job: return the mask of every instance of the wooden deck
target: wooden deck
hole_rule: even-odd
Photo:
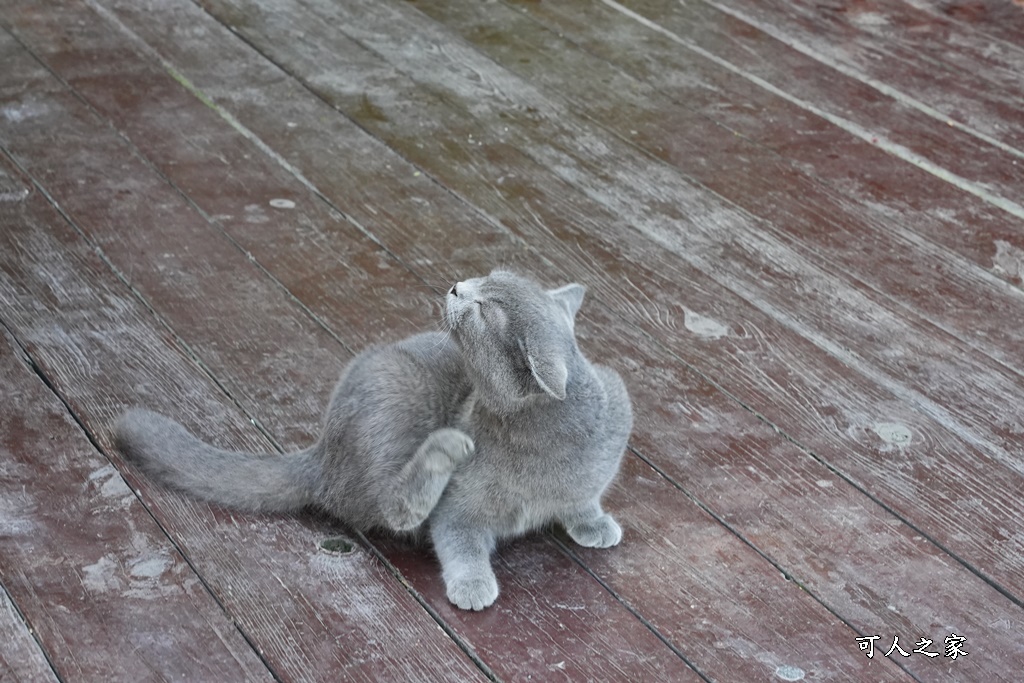
[[[0,0],[0,681],[442,681],[1020,681],[1024,655],[1024,6],[1012,0],[595,0],[585,2],[374,0]],[[621,546],[598,552],[575,547],[559,529],[503,546],[494,559],[502,594],[492,609],[470,614],[449,606],[432,553],[384,538],[356,536],[332,519],[244,515],[195,502],[148,483],[111,445],[111,422],[128,406],[155,408],[226,448],[293,449],[312,441],[331,387],[354,350],[436,326],[445,287],[498,266],[513,267],[554,285],[577,280],[589,288],[577,332],[587,354],[624,374],[637,421],[623,469],[606,503],[626,531]],[[965,637],[955,659],[946,640]]]

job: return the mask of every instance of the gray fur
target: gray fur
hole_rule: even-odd
[[[298,453],[270,456],[222,451],[205,444],[172,420],[142,409],[126,412],[116,427],[117,445],[156,479],[206,500],[246,510],[286,512],[314,504],[359,529],[382,528],[400,532],[428,532],[440,561],[449,599],[460,608],[479,610],[493,603],[499,592],[489,559],[496,543],[557,521],[579,545],[604,548],[618,544],[622,533],[618,524],[601,509],[600,499],[617,472],[632,425],[630,402],[623,382],[613,370],[588,363],[576,345],[572,324],[586,290],[576,283],[548,292],[532,281],[504,271],[456,284],[447,295],[445,320],[452,334],[426,333],[361,353],[346,368],[331,398],[319,441]]]

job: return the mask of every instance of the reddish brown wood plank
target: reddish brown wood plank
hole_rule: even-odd
[[[834,70],[891,98],[904,107],[922,112],[935,119],[933,125],[946,124],[1004,150],[1011,155],[1024,160],[1024,130],[1020,126],[1020,101],[1024,93],[1024,60],[1012,60],[1018,55],[994,49],[989,40],[980,40],[976,34],[938,26],[929,16],[895,0],[866,3],[751,2],[747,0],[708,0],[707,4],[729,16],[758,29],[823,65],[825,71]],[[1003,64],[992,62],[1003,52]]]
[[[19,606],[61,678],[68,680],[162,679],[166,678],[270,680],[269,672],[111,464],[86,439],[61,402],[32,371],[15,342],[5,331],[0,346],[0,384],[3,388],[5,408],[0,414],[0,580]],[[22,251],[10,236],[46,227],[37,224],[39,196],[34,194],[25,205],[0,202],[0,220],[5,226],[3,270],[0,287],[4,322],[11,323],[21,283],[11,283],[11,259]],[[51,669],[28,637],[34,655],[22,647],[6,670],[45,676]],[[50,272],[48,292],[55,301],[67,301],[59,274]],[[50,335],[67,340],[66,323],[77,312],[67,307],[65,324],[52,326]]]
[[[408,109],[366,111],[366,94],[334,91],[325,86],[319,88],[322,95],[358,118],[362,124],[374,130],[425,168],[464,195],[472,191],[474,201],[508,224],[531,230],[535,225],[544,228],[531,237],[545,242],[547,230],[558,229],[557,234],[569,243],[594,245],[596,234],[617,234],[621,242],[611,249],[597,247],[630,262],[629,272],[607,269],[606,273],[620,272],[619,283],[630,277],[641,294],[639,301],[629,299],[633,295],[597,272],[595,268],[585,266],[583,271],[595,282],[602,282],[602,293],[610,302],[621,302],[624,311],[641,312],[637,322],[664,338],[667,331],[663,324],[674,325],[673,315],[702,315],[714,312],[712,319],[726,330],[767,329],[772,340],[780,333],[778,326],[721,291],[709,296],[704,283],[696,290],[687,287],[681,292],[679,282],[707,282],[705,277],[694,272],[689,264],[677,258],[684,257],[692,264],[696,254],[704,254],[700,245],[691,243],[692,252],[683,249],[662,263],[657,260],[663,257],[646,246],[631,241],[621,219],[588,201],[582,201],[569,190],[552,190],[559,187],[559,180],[550,178],[529,187],[521,186],[519,178],[545,177],[543,169],[534,165],[514,170],[507,165],[511,162],[522,163],[519,153],[500,143],[488,139],[486,132],[476,128],[453,129],[452,117],[458,115],[446,105],[435,115],[425,118],[422,114],[426,106],[438,106],[437,102],[405,82],[403,78],[375,65],[372,56],[349,49],[345,54],[349,63],[358,63],[363,74],[373,73],[377,89],[370,98],[383,97],[382,101],[392,101],[397,97],[388,88],[402,93],[398,101],[409,102],[419,98],[414,119],[405,119],[404,128],[397,119]],[[786,331],[780,331],[787,341],[785,346],[774,350],[773,362],[780,364],[769,373],[786,378],[785,382],[763,382],[766,371],[763,350],[753,356],[743,353],[721,355],[734,341],[718,341],[717,348],[707,350],[712,356],[703,361],[716,379],[727,377],[739,367],[741,375],[730,380],[731,390],[743,396],[748,405],[756,406],[820,453],[829,453],[829,458],[843,463],[848,454],[850,436],[856,441],[865,440],[856,447],[861,453],[874,448],[876,436],[871,424],[889,424],[889,409],[883,410],[872,420],[863,410],[879,401],[888,404],[892,397],[882,399],[875,389],[863,387],[863,378],[851,380],[850,369],[827,360],[817,361],[810,367],[806,367],[808,357],[821,358],[821,354],[810,351],[806,342],[792,339]],[[813,276],[822,284],[813,287],[808,283],[795,291],[791,283],[808,279],[808,270],[795,275],[779,271],[781,263],[777,245],[768,250],[772,257],[769,261],[747,242],[732,240],[727,245],[707,250],[704,268],[717,274],[724,268],[729,269],[729,275],[747,279],[755,290],[763,291],[763,283],[771,284],[774,289],[773,302],[778,305],[797,306],[794,294],[816,296],[815,291],[828,292],[834,287],[819,279],[825,274],[818,272]],[[986,538],[979,542],[959,535],[954,538],[943,528],[952,511],[934,516],[924,527],[947,543],[957,544],[966,541],[974,547],[959,553],[976,565],[983,564],[986,572],[996,572],[1005,586],[1020,585],[1021,552],[1016,541],[997,530],[1002,523],[993,519],[977,531]],[[937,343],[931,332],[878,335],[878,330],[889,324],[901,326],[907,323],[893,314],[885,313],[885,323],[878,319],[878,312],[885,312],[874,304],[868,305],[861,299],[856,313],[842,310],[851,300],[849,290],[839,295],[829,295],[826,306],[813,305],[815,316],[828,316],[839,325],[851,325],[857,320],[870,321],[866,329],[848,330],[840,335],[841,339],[858,338],[858,351],[873,344],[878,346],[878,358],[883,359],[888,354],[892,366],[892,351],[889,346],[917,336],[919,342],[928,337],[930,345]],[[947,447],[955,475],[943,480],[959,488],[962,476],[975,477],[979,467],[986,467],[986,475],[976,479],[977,486],[969,489],[985,497],[994,496],[1001,501],[998,506],[1016,506],[1015,497],[1005,495],[1017,486],[1019,475],[1010,471],[1003,471],[988,456],[940,431],[937,441]],[[267,18],[269,25],[263,25],[261,30],[282,33],[275,39],[267,39],[255,29],[249,33],[250,39],[260,41],[263,48],[277,54],[279,58],[294,60],[293,67],[307,70],[311,73],[339,72],[343,67],[331,65],[346,45],[338,39],[329,50],[311,55],[290,53],[280,48],[288,31],[300,30],[287,26],[300,14],[296,8],[286,15],[279,14]],[[829,425],[829,431],[836,430],[833,418],[820,415],[816,405],[842,406],[850,425],[858,425],[853,435],[846,428],[843,433],[831,435],[806,428],[807,422]],[[1003,413],[1012,400],[994,401],[990,410],[960,403],[965,394],[970,393],[973,400],[985,401],[986,390],[964,389],[949,397],[956,400],[957,410],[979,410],[979,417],[986,422],[991,415]],[[306,51],[315,50],[318,44],[314,36],[322,38],[318,32],[329,26],[345,24],[348,30],[353,30],[351,17],[344,21],[338,17],[324,16],[301,30],[308,30],[310,39]],[[890,491],[892,472],[869,458],[867,471],[878,473],[869,479],[873,490]],[[935,371],[930,375],[937,381],[941,376],[943,383],[937,387],[940,392],[950,390],[949,379],[955,377],[958,382],[976,383],[981,377],[947,368],[943,371]],[[476,156],[471,162],[466,156],[452,157],[452,149],[457,150],[470,131],[477,135],[472,146],[486,152],[487,157]],[[260,119],[261,114],[253,108],[244,111],[246,120],[270,137],[274,137],[274,127],[271,122]],[[907,505],[900,494],[886,498],[888,503],[915,518],[921,513],[921,501],[915,499],[914,505]],[[560,256],[560,263],[580,263],[577,250],[563,243],[546,245]],[[302,166],[308,175],[321,173],[330,159],[321,155]],[[977,362],[966,353],[942,354],[926,348],[924,352],[942,363],[963,355],[968,363]],[[722,217],[706,206],[690,204],[696,218],[708,215]],[[945,424],[977,443],[977,436],[957,426],[957,417],[951,422],[943,418]],[[501,113],[512,128],[521,110],[504,108]],[[895,375],[914,381],[927,380],[927,376],[907,376],[906,369],[893,366]],[[677,274],[670,280],[652,274],[645,268],[661,268]],[[863,468],[847,463],[843,469],[860,482]],[[534,113],[531,128],[550,123],[550,118]],[[806,317],[794,308],[795,317],[783,317],[783,322],[791,326]],[[714,240],[719,233],[726,237],[728,231],[716,230],[709,225],[703,234]],[[309,81],[315,88],[317,82],[339,85],[326,77],[312,76]],[[1016,460],[1007,451],[997,457],[1012,468]],[[944,494],[936,494],[933,502],[944,508],[950,504]],[[981,444],[987,450],[1001,451],[1003,447],[990,440]],[[633,207],[620,202],[616,207],[634,217]],[[242,29],[247,15],[239,15],[230,19]],[[609,158],[608,164],[616,168],[620,178],[623,174],[622,164]],[[475,87],[473,93],[480,98],[486,98],[488,89]],[[329,122],[318,120],[309,122],[310,127],[324,128]],[[744,233],[760,245],[765,243],[757,233]],[[676,346],[675,350],[685,357],[695,351]],[[435,127],[427,131],[426,126],[437,126],[437,121],[446,121],[447,130]],[[934,427],[922,426],[922,438],[934,432]],[[741,344],[762,347],[754,337]],[[386,41],[387,31],[370,34]],[[542,131],[546,139],[553,136],[549,127]],[[336,130],[331,132],[331,139],[345,134]],[[530,203],[524,207],[522,201],[523,196],[530,196]],[[839,346],[826,344],[833,353],[840,350]],[[731,231],[742,223],[727,222]],[[410,66],[422,74],[423,64]],[[533,143],[540,134],[531,133],[529,138]],[[778,398],[766,398],[777,391],[782,392]],[[680,310],[680,301],[686,301],[686,311]],[[801,367],[801,373],[792,373],[791,367]],[[850,356],[843,356],[845,364],[854,361]],[[649,188],[632,195],[643,197]],[[488,173],[483,183],[479,181],[484,170]],[[502,194],[493,192],[504,183]],[[816,396],[808,405],[806,395]],[[450,93],[446,102],[455,101],[455,97]],[[903,398],[907,394],[892,386]],[[500,119],[492,130],[498,130],[501,125]],[[756,282],[750,281],[751,273],[756,274]],[[636,220],[647,221],[642,213]],[[1016,392],[1008,389],[1007,399]],[[411,129],[417,132],[411,138],[408,133]],[[1001,545],[1001,550],[993,553],[993,548]],[[480,112],[479,100],[473,106]],[[523,135],[523,124],[516,127]],[[741,266],[740,256],[748,262]],[[991,428],[981,425],[981,429],[987,431]],[[930,510],[931,501],[923,507]],[[917,484],[912,484],[915,490],[921,489]],[[1011,517],[1020,517],[1018,510]],[[756,295],[749,301],[758,302]],[[565,216],[572,216],[567,224]],[[810,412],[798,417],[806,409]],[[404,33],[415,34],[414,29]],[[331,178],[326,172],[322,178]],[[471,234],[480,232],[476,227]],[[861,370],[871,370],[860,365]],[[223,88],[223,82],[215,87]]]
[[[786,649],[779,644],[785,633],[799,640],[804,640],[810,643],[804,657],[810,657],[815,669],[841,671],[845,667],[853,666],[860,671],[865,664],[857,657],[852,657],[846,648],[835,648],[837,639],[821,633],[837,633],[835,624],[822,624],[820,620],[808,620],[806,613],[803,618],[786,620],[768,629],[762,625],[760,619],[751,619],[748,613],[743,626],[746,633],[755,637],[754,641],[770,647],[775,653],[782,653]],[[718,524],[702,516],[698,511],[687,504],[692,520],[691,527],[703,526],[711,537],[723,538],[726,546],[732,548],[740,565],[739,576],[746,577],[740,582],[764,586],[776,585],[784,587],[779,595],[781,601],[792,602],[794,595],[804,597],[795,587],[782,581],[777,572],[756,570],[760,561],[728,535],[723,533]],[[774,599],[744,591],[732,591],[732,596],[743,604],[758,606]],[[750,659],[749,653],[744,653],[742,648],[726,648],[733,651],[713,654],[715,658],[729,662],[737,662],[736,657]],[[706,629],[700,629],[693,634],[700,637],[702,649],[710,652],[723,649],[713,641],[708,643]],[[705,577],[714,575],[717,568],[717,560],[712,556],[704,559],[707,564],[699,575]],[[830,660],[819,653],[838,649],[839,663]],[[460,618],[471,624],[473,620],[478,620],[477,616],[459,614]],[[662,556],[672,555],[671,546],[662,545]],[[665,587],[660,590],[674,590],[674,582],[664,582]],[[763,673],[764,659],[770,655],[765,652],[757,670]],[[661,482],[661,487],[675,498],[679,497]],[[543,590],[547,582],[537,581],[537,591]],[[782,611],[789,612],[794,607],[786,606]],[[800,632],[792,632],[791,628],[800,628]],[[745,666],[752,666],[752,662],[746,661]],[[773,594],[779,593],[777,589],[772,589]],[[737,663],[744,664],[741,658]],[[839,631],[846,631],[840,626]],[[673,628],[679,627],[672,623]],[[749,608],[743,611],[749,613]]]
[[[822,118],[908,162],[926,169],[940,180],[951,182],[1020,218],[1024,216],[1017,189],[1024,176],[1019,155],[1011,151],[997,148],[965,132],[941,123],[861,82],[830,69],[745,22],[719,13],[704,3],[660,3],[653,0],[635,0],[622,4],[607,0],[608,4],[619,8],[623,21],[641,21],[653,30],[666,33],[676,41],[678,46],[712,60],[758,85],[788,99],[815,116]]]
[[[133,479],[143,491],[147,505],[175,539],[241,628],[281,676],[299,681],[335,675],[364,680],[473,679],[481,674],[390,573],[364,550],[334,557],[316,552],[325,530],[308,528],[294,520],[234,517]],[[0,236],[0,253],[5,255],[0,288],[5,304],[5,320],[30,349],[34,359],[99,443],[109,448],[109,425],[126,406],[141,404],[177,416],[196,431],[223,445],[267,451],[273,448],[198,367],[181,357],[158,322],[111,273],[89,245],[49,209],[37,208],[42,215],[26,229],[5,231]],[[50,126],[50,140],[66,143],[51,149],[66,164],[62,187],[75,187],[81,157],[68,152],[87,149],[89,145],[61,130],[58,103],[40,91],[21,93],[37,104],[35,125]],[[138,190],[153,174],[126,156],[122,167],[109,157],[105,173],[110,181]],[[162,229],[171,230],[170,216],[192,210],[171,190],[163,196],[148,195],[165,213]],[[182,275],[200,278],[205,266],[198,256],[182,261]],[[229,258],[231,252],[218,253],[209,244],[205,256]],[[121,231],[137,230],[136,224],[113,222]],[[18,60],[8,49],[4,60],[9,64]],[[31,68],[17,71],[22,79],[32,74]]]
[[[903,665],[922,680],[962,680],[975,676],[1001,678],[1024,662],[1024,646],[1011,634],[1024,620],[1019,607],[954,563],[946,553],[905,525],[896,523],[891,514],[756,419],[704,379],[681,369],[676,358],[645,348],[641,341],[623,333],[607,336],[597,332],[615,327],[607,311],[596,311],[581,333],[582,341],[600,347],[607,358],[628,358],[637,364],[629,376],[634,401],[647,409],[646,418],[635,428],[633,445],[692,496],[702,500],[727,524],[796,581],[864,634],[899,635],[902,643],[915,632],[932,639],[959,623],[982,639],[993,638],[1000,643],[978,644],[998,661],[972,663],[971,669],[936,667],[927,659],[906,660]],[[668,508],[641,474],[630,492],[617,486],[609,503],[646,539],[658,538],[667,525],[672,542],[685,543],[662,512]],[[615,574],[608,559],[583,551],[587,564],[600,575]],[[896,455],[890,445],[876,442],[873,455],[877,462],[889,461]],[[716,560],[731,567],[727,551],[719,548]],[[919,488],[904,491],[912,506],[919,497]],[[674,387],[673,401],[666,401],[666,387]],[[636,496],[635,490],[651,490],[650,496]]]
[[[507,69],[561,97],[593,119],[745,209],[772,222],[758,227],[787,242],[808,258],[827,265],[832,272],[847,272],[959,339],[1019,371],[1024,342],[1024,310],[1020,289],[998,281],[992,274],[905,229],[906,222],[935,227],[935,214],[906,207],[908,192],[923,204],[920,188],[929,193],[935,185],[924,172],[908,175],[906,166],[881,168],[894,159],[852,138],[843,166],[809,174],[821,158],[818,148],[790,150],[797,163],[745,138],[753,130],[731,131],[695,109],[689,86],[684,93],[673,85],[675,70],[651,70],[646,84],[622,74],[616,66],[592,57],[527,16],[502,7],[420,1],[415,6],[450,28]],[[574,38],[594,43],[613,32],[621,21],[605,24],[592,20],[578,23],[576,35],[566,23],[558,25]],[[855,155],[867,172],[877,176],[870,196],[849,184],[850,161]],[[987,207],[981,201],[948,187],[946,202],[984,212]],[[1001,211],[983,226],[1004,233],[1016,233],[1015,227]],[[947,219],[947,231],[955,238],[964,233],[962,221]],[[993,234],[971,231],[991,246]],[[663,54],[663,63],[672,63],[672,54]],[[606,97],[606,89],[616,93],[615,99]],[[890,181],[903,177],[902,186]]]
[[[927,423],[920,426],[914,425],[913,429],[920,429],[924,439],[923,445],[923,453],[927,453],[927,445],[931,437]],[[854,436],[854,439],[866,437],[866,442],[870,442],[873,435],[868,427],[862,434],[862,436],[858,436],[855,434],[844,434],[841,440],[846,441],[850,436]],[[329,136],[326,132],[325,135],[325,141],[329,140],[329,139],[333,141],[342,136],[335,128]],[[326,126],[331,126],[330,122],[326,122],[322,120],[317,121],[317,126],[322,128]],[[959,450],[957,446],[953,445],[950,455],[959,456]],[[906,419],[912,421],[916,419],[911,416],[907,416],[901,415],[901,419]],[[849,409],[852,409],[859,413],[862,409],[856,409],[854,405],[850,405]],[[839,445],[840,449],[844,449],[849,446],[849,443]],[[887,407],[886,411],[898,410],[894,407]],[[299,154],[301,150],[295,150],[294,152],[290,152],[290,154]],[[186,50],[177,56],[184,58]],[[877,468],[878,464],[870,464],[870,468]],[[939,434],[938,439],[941,443],[943,441],[943,437]],[[858,422],[864,418],[859,416],[856,420]],[[887,477],[892,474],[888,472],[883,477]],[[857,446],[862,450],[864,445]],[[319,160],[319,163],[323,164],[324,160]],[[282,98],[290,101],[292,100],[289,98]],[[315,164],[311,163],[313,168],[315,168]],[[216,87],[224,87],[222,84]],[[870,458],[866,462],[871,463]],[[851,417],[856,414],[852,412]],[[830,420],[825,422],[826,424],[830,422]],[[929,434],[929,436],[924,436],[924,434]],[[798,352],[797,357],[801,356]],[[954,465],[955,468],[960,466]],[[197,69],[201,69],[201,67],[197,67]],[[1011,557],[1014,553],[1010,553]],[[334,153],[339,155],[340,153]],[[995,486],[996,489],[999,486]]]
[[[520,3],[516,6],[546,27],[649,85],[653,102],[668,95],[672,106],[627,108],[616,98],[600,98],[586,78],[572,79],[562,91],[572,93],[591,115],[633,120],[629,137],[660,157],[682,166],[704,183],[752,210],[735,193],[735,186],[750,182],[752,193],[762,192],[758,214],[768,217],[795,210],[824,192],[826,201],[818,210],[817,222],[835,232],[835,216],[851,214],[862,218],[853,234],[839,232],[828,245],[817,242],[817,248],[831,251],[864,238],[865,231],[893,242],[890,249],[863,242],[840,265],[844,271],[852,258],[893,263],[893,268],[878,268],[881,277],[895,269],[896,274],[873,284],[903,300],[920,285],[926,291],[943,291],[951,286],[933,287],[918,279],[933,269],[947,282],[988,276],[966,272],[954,261],[927,267],[904,253],[928,248],[919,238],[947,247],[984,269],[1019,286],[1024,243],[1018,223],[1003,211],[945,183],[930,182],[929,175],[890,155],[680,46],[669,38],[636,22],[624,22],[621,13],[600,2],[586,4]],[[917,296],[915,305],[948,330],[950,312],[958,309],[958,301]],[[989,343],[976,334],[973,344],[1012,366],[1020,356],[1013,340]],[[538,70],[531,55],[529,62],[503,63],[541,84],[558,76]],[[796,162],[790,169],[751,149],[743,137]],[[615,78],[606,86],[616,92],[635,93],[636,84],[605,72],[602,78]],[[801,173],[820,180],[819,187],[793,186]],[[776,228],[799,234],[786,218],[773,220]],[[710,119],[733,135],[716,135],[705,122]],[[989,299],[978,297],[963,308],[968,313]],[[499,53],[506,41],[498,40],[487,50]],[[704,117],[692,120],[685,114],[691,109]],[[1000,307],[991,319],[997,321],[1008,308]],[[700,135],[689,135],[687,125],[699,127]],[[988,323],[999,339],[999,324]],[[789,200],[793,192],[799,193],[800,203]],[[910,244],[903,243],[903,234],[909,232]],[[858,277],[871,276],[858,267]]]
[[[275,359],[277,373],[288,372],[289,391],[310,391],[323,401],[339,370],[309,361],[336,346],[314,325],[301,319],[301,310],[271,309],[274,291],[238,250],[210,230],[173,217],[191,213],[171,188],[148,182],[145,169],[131,164],[132,152],[111,132],[97,125],[59,89],[48,94],[44,76],[31,88],[34,100],[51,114],[36,127],[20,125],[14,147],[29,168],[39,171],[61,207],[100,244],[119,270],[133,273],[132,284],[188,337],[192,349],[230,386],[251,397],[266,389],[267,374],[247,360],[253,350],[272,345],[288,351]],[[502,599],[514,617],[502,631],[503,638],[531,642],[531,652],[569,676],[582,679],[639,678],[698,680],[690,669],[597,583],[557,549],[544,546],[546,564],[555,575],[532,574],[536,593]],[[424,318],[433,312],[421,297],[429,291],[373,244],[349,227],[343,239],[336,230],[330,241],[346,247],[354,282],[360,275],[364,286],[352,311],[349,293],[337,294],[338,282],[327,284],[329,277],[309,279],[314,274],[301,259],[280,258],[275,265],[310,284],[319,297],[332,293],[333,312],[352,321],[339,330],[350,341],[363,344],[374,341],[381,322],[372,320],[383,299],[395,302],[392,324],[400,317]],[[177,90],[198,118],[181,129],[199,135],[237,162],[236,183],[219,183],[212,193],[195,195],[211,213],[233,202],[236,207],[261,194],[260,184],[297,201],[298,222],[312,230],[338,223],[316,197],[273,163],[244,161],[244,150],[260,155],[243,140],[233,148],[215,143],[218,135],[237,138],[237,133],[165,75],[169,90]],[[549,599],[559,579],[571,584],[575,598],[605,618],[598,643],[584,642],[566,631],[567,607]],[[264,424],[314,430],[320,418],[301,403],[263,396],[254,413]],[[219,220],[268,249],[280,249],[275,240],[304,240],[304,233],[286,237],[267,221],[252,221],[257,212],[248,209],[238,218],[219,213]],[[111,82],[120,93],[138,72],[137,58],[115,50],[110,74],[98,74],[94,64],[81,82],[91,94]],[[521,678],[532,670],[498,640],[480,653],[502,677]],[[108,197],[131,180],[133,192],[145,201],[112,208],[92,197]],[[161,283],[161,269],[171,255],[177,255],[190,282]],[[72,178],[100,159],[106,172],[89,174],[101,186],[77,187]],[[61,149],[77,151],[70,159],[40,157],[40,145],[56,138]],[[125,240],[118,225],[163,225],[161,232],[145,230],[134,240]],[[246,308],[276,312],[257,326],[246,326]],[[51,55],[55,63],[83,63],[70,53],[72,41],[57,40],[65,54]],[[434,561],[421,561],[421,575],[440,587],[440,574]],[[213,280],[224,278],[249,295],[242,299]],[[163,105],[156,89],[148,88],[147,104],[159,110]],[[151,126],[147,129],[153,140],[181,139]],[[304,562],[312,547],[299,545],[292,562]],[[482,625],[465,615],[466,634],[478,633]],[[382,270],[361,273],[355,269],[360,262],[374,263]],[[394,641],[383,624],[373,640]],[[100,37],[89,52],[97,58],[106,39]],[[175,148],[171,150],[180,161],[199,161]],[[537,631],[553,636],[545,640],[531,641]],[[236,261],[251,268],[248,276],[243,267],[228,271]],[[252,638],[259,643],[265,635],[261,626]],[[205,179],[188,173],[198,189]],[[499,572],[499,581],[511,580],[507,572]],[[144,103],[138,113],[150,111]]]
[[[54,682],[58,680],[39,645],[34,639],[27,625],[11,600],[7,592],[0,586],[0,682],[7,683],[30,682]]]
[[[938,332],[856,282],[846,282],[832,269],[817,264],[772,237],[757,220],[619,140],[571,116],[565,108],[458,43],[414,57],[396,35],[418,31],[424,41],[443,41],[443,33],[403,7],[372,3],[348,7],[344,13],[326,2],[304,16],[297,8],[245,30],[280,58],[292,61],[327,98],[358,116],[365,95],[357,95],[348,84],[332,82],[320,87],[325,69],[335,72],[355,58],[367,67],[374,58],[335,26],[362,39],[416,77],[416,82],[378,62],[376,87],[396,88],[419,106],[436,112],[429,120],[417,119],[416,141],[399,138],[410,135],[394,121],[361,120],[426,168],[439,150],[421,162],[428,144],[443,148],[439,138],[430,142],[419,140],[429,125],[437,136],[477,135],[471,146],[492,145],[506,154],[489,168],[441,168],[436,173],[463,194],[478,187],[493,196],[493,185],[513,174],[523,178],[546,177],[545,188],[568,181],[568,195],[526,210],[515,207],[516,220],[547,220],[555,204],[576,203],[584,215],[603,216],[604,234],[628,239],[638,231],[667,252],[707,274],[770,317],[869,376],[959,434],[983,447],[1014,469],[1019,465],[1012,446],[1024,433],[1024,420],[1006,408],[1024,388],[1023,378],[987,360],[971,355],[967,346]],[[294,54],[281,47],[285,35],[294,30],[306,31],[314,46]],[[245,2],[223,3],[226,21]],[[514,137],[519,151],[510,151],[499,129]],[[860,340],[856,349],[844,349],[839,343],[852,337]],[[470,184],[465,175],[472,179],[487,171],[487,182]],[[913,363],[918,372],[908,376],[906,363]],[[532,118],[518,113],[531,107],[536,113]],[[456,129],[451,117],[458,117],[463,130]],[[962,401],[964,392],[971,392],[972,401]],[[612,176],[602,169],[615,168]]]
[[[903,0],[907,4],[948,21],[960,28],[966,27],[980,34],[993,37],[1001,43],[996,49],[1020,49],[1024,32],[1024,9],[1017,0],[919,0]]]

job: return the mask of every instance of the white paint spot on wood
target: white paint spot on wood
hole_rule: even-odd
[[[132,565],[129,570],[131,575],[136,578],[145,579],[151,579],[159,576],[168,569],[171,563],[169,558],[159,556],[140,560]]]
[[[101,497],[110,501],[116,501],[118,507],[125,507],[130,504],[135,497],[134,493],[124,480],[119,472],[111,465],[106,465],[88,474],[88,481],[94,486],[98,486],[98,492]]]
[[[116,471],[114,467],[108,464],[90,473],[88,477],[88,481],[96,481],[100,479],[107,479]]]
[[[244,207],[244,218],[245,222],[253,224],[260,224],[268,222],[270,219],[264,210],[263,206],[256,204],[249,204]]]
[[[775,672],[775,676],[785,681],[797,681],[802,680],[805,676],[805,671],[798,667],[787,665],[777,666]]]
[[[22,103],[24,104],[11,105],[0,109],[0,114],[11,123],[18,123],[28,119],[36,117],[46,112],[46,107],[40,104],[34,103]]]
[[[35,501],[23,492],[6,492],[0,499],[0,537],[9,537],[28,536],[34,532],[35,526],[32,516],[36,509]]]
[[[998,274],[1004,275],[1010,278],[1024,278],[1024,251],[1004,240],[995,240],[996,253],[993,259],[993,270]]]
[[[729,328],[718,321],[713,319],[699,314],[684,308],[684,324],[687,330],[696,335],[708,339],[717,339],[729,335]]]
[[[296,205],[294,201],[282,198],[274,198],[269,201],[270,206],[280,209],[293,209]]]
[[[0,202],[19,202],[29,196],[29,188],[16,183],[11,179],[0,176]]]
[[[816,481],[816,485],[821,488],[832,488],[833,484],[830,480],[822,479]]]
[[[903,447],[909,445],[912,440],[912,432],[907,426],[899,423],[876,423],[872,428],[880,438],[887,443],[899,447]]]
[[[128,496],[133,496],[132,492],[130,488],[116,471],[100,488],[100,494],[107,498],[122,499]]]
[[[886,16],[877,12],[864,11],[860,12],[851,13],[850,18],[853,23],[865,28],[883,26],[889,23]]]
[[[115,574],[118,565],[109,555],[105,555],[96,562],[82,568],[82,583],[87,590],[99,593],[119,589],[120,583]]]

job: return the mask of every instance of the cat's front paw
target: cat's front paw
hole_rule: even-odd
[[[566,529],[570,537],[578,544],[585,547],[605,548],[617,545],[622,539],[622,530],[618,523],[608,514],[604,514],[594,520],[574,525]]]
[[[428,438],[432,449],[444,453],[454,467],[465,460],[474,452],[475,446],[471,437],[460,430],[452,428],[443,428],[432,432]]]
[[[464,610],[472,610],[479,611],[493,604],[499,593],[497,582],[493,575],[454,579],[447,585],[447,596],[451,603]]]

